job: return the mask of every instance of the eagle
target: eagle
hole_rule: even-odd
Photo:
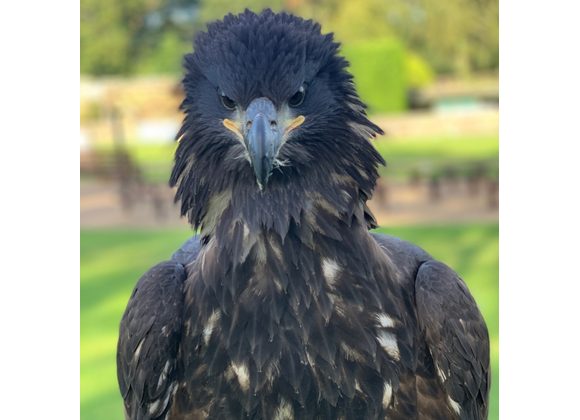
[[[487,417],[490,380],[489,337],[484,320],[465,283],[453,270],[418,247],[395,237],[369,232],[377,224],[367,204],[377,180],[379,166],[385,163],[370,141],[383,131],[369,119],[333,34],[322,34],[320,24],[286,13],[247,11],[211,23],[195,38],[193,52],[184,56],[184,119],[180,129],[170,181],[182,212],[196,232],[170,259],[153,267],[138,280],[121,320],[117,353],[117,375],[127,419],[483,419]]]

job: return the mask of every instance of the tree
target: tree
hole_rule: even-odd
[[[191,49],[191,42],[196,31],[204,27],[208,21],[221,18],[228,13],[239,13],[247,7],[256,12],[268,7],[276,11],[287,10],[307,18],[313,18],[321,23],[324,31],[334,31],[338,39],[344,43],[389,37],[401,39],[407,49],[426,59],[436,72],[468,75],[473,71],[498,69],[498,0],[280,0],[81,0],[81,72],[97,75],[168,72],[179,73],[181,55]]]
[[[144,68],[155,71],[160,69],[151,68],[151,56],[162,55],[158,49],[170,47],[174,49],[176,56],[180,56],[186,50],[191,47],[191,40],[196,29],[197,17],[197,0],[171,0],[167,1],[157,0],[81,0],[81,72],[96,75],[131,74],[142,68],[141,63],[149,58],[149,64]],[[179,71],[179,61],[174,68],[161,65],[161,71]]]
[[[468,75],[475,70],[496,70],[498,66],[498,0],[359,0],[355,2],[346,0],[297,1],[296,11],[306,16],[314,17],[322,23],[326,30],[334,31],[339,39],[344,42],[352,42],[357,40],[387,36],[394,36],[402,40],[407,48],[425,58],[438,73],[452,73],[460,75]]]

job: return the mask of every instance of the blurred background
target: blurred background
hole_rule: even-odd
[[[369,107],[370,118],[387,132],[374,143],[387,162],[371,204],[383,232],[414,242],[458,271],[471,288],[490,330],[493,374],[490,419],[498,419],[498,16],[498,0],[287,0],[283,1],[153,0],[81,0],[81,127],[80,131],[81,285],[81,419],[123,419],[122,401],[117,389],[115,355],[119,321],[136,280],[151,266],[169,257],[192,233],[173,202],[173,192],[167,184],[175,147],[174,138],[182,118],[177,109],[183,94],[180,86],[182,54],[191,51],[192,38],[208,21],[249,8],[257,12],[266,7],[288,11],[321,22],[324,32],[332,32],[343,45],[342,53],[348,58],[358,91]]]

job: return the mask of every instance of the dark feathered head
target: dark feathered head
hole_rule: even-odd
[[[273,229],[284,236],[292,222],[298,223],[314,206],[326,207],[327,211],[348,222],[355,215],[360,216],[376,182],[378,165],[384,162],[368,140],[382,131],[367,119],[363,104],[356,93],[352,77],[347,71],[347,61],[338,54],[339,44],[333,41],[332,34],[322,35],[318,23],[283,13],[277,14],[267,10],[259,14],[248,11],[236,16],[229,14],[222,20],[209,24],[206,32],[198,34],[194,44],[194,53],[185,56],[184,64],[186,72],[183,82],[186,96],[181,106],[186,115],[178,136],[179,142],[170,183],[178,186],[176,200],[182,201],[182,214],[187,214],[193,227],[201,226],[203,235],[211,235],[223,217],[244,221],[248,227]]]

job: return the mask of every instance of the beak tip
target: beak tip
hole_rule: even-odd
[[[264,159],[259,164],[257,159],[253,161],[253,167],[255,176],[258,184],[261,190],[265,188],[268,183],[272,171],[272,167],[268,159]]]
[[[247,148],[257,182],[261,190],[265,187],[267,183],[273,168],[273,162],[281,142],[281,139],[277,129],[272,127],[271,121],[276,121],[276,112],[272,103],[264,98],[260,98],[251,103],[247,111],[247,117],[252,123],[246,134],[247,140]]]

